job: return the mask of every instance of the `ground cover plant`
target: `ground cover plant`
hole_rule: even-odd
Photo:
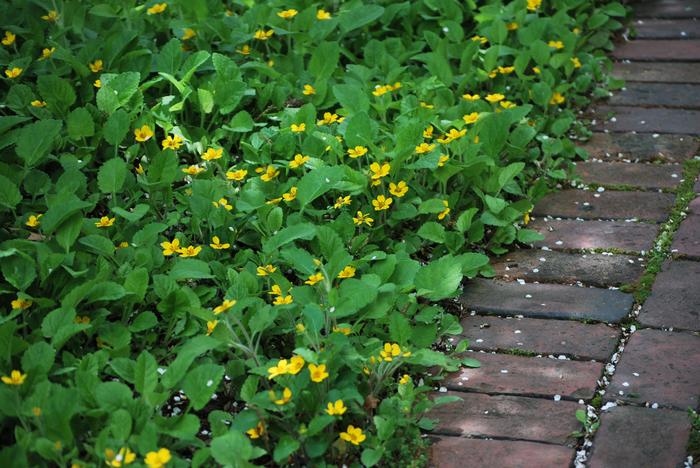
[[[161,2],[13,0],[6,5],[1,34],[0,181],[0,421],[2,466],[124,466],[423,465],[427,461],[420,431],[435,424],[424,416],[432,404],[427,369],[479,364],[460,356],[465,340],[447,354],[432,345],[460,334],[459,321],[438,302],[457,295],[463,276],[489,275],[488,254],[501,253],[513,242],[531,242],[537,234],[526,228],[533,202],[561,179],[578,152],[568,136],[577,130],[576,108],[605,93],[606,50],[625,10],[617,3],[576,0],[456,1],[240,1],[188,0]]]

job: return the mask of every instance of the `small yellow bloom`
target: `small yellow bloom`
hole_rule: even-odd
[[[12,301],[11,302],[11,306],[13,310],[21,309],[22,310],[29,308],[34,303],[30,300],[22,299],[23,298],[18,298]]]
[[[308,84],[305,84],[303,87],[303,94],[309,96],[307,95],[312,95],[316,94],[316,90],[315,89],[312,85]]]
[[[213,249],[218,250],[222,250],[229,249],[230,247],[230,243],[222,243],[221,244],[220,239],[217,235],[212,237],[212,242],[210,245]]]
[[[391,167],[389,163],[384,163],[382,164],[375,162],[370,165],[371,177],[373,179],[380,179],[387,176],[389,174]]]
[[[366,435],[363,432],[361,428],[357,428],[352,425],[348,425],[346,431],[339,434],[341,439],[345,441],[349,442],[354,445],[359,445],[366,439]]]
[[[103,61],[100,59],[98,59],[93,62],[89,63],[89,67],[90,69],[93,73],[97,73],[103,70],[104,69],[103,65]]]
[[[352,332],[352,329],[351,328],[346,326],[342,327],[334,326],[333,328],[333,332],[336,333],[341,333],[347,336],[348,335]]]
[[[511,22],[507,24],[506,27],[508,31],[512,31],[517,30],[519,26],[518,23],[514,22]]]
[[[277,177],[280,173],[280,171],[273,166],[272,165],[268,165],[264,173],[261,177],[261,181],[268,182],[272,180]]]
[[[293,295],[289,294],[285,296],[284,295],[280,295],[275,298],[273,302],[273,305],[285,305],[293,303]]]
[[[375,96],[381,96],[387,93],[390,89],[385,85],[377,85],[373,91],[372,94]]]
[[[442,137],[437,139],[438,143],[447,144],[466,135],[466,129],[458,130],[453,128],[447,133]]]
[[[298,11],[295,9],[289,9],[277,13],[277,16],[284,19],[291,19],[297,15]]]
[[[139,163],[137,167],[135,168],[135,172],[140,175],[142,175],[146,172],[145,171],[143,167],[142,164]]]
[[[296,154],[293,160],[289,162],[289,167],[293,169],[295,169],[305,165],[310,159],[310,158],[311,157],[300,154]]]
[[[5,70],[5,74],[8,78],[13,79],[18,77],[22,74],[23,70],[23,69],[18,67],[14,67],[10,69],[9,68]]]
[[[399,383],[399,384],[404,385],[410,382],[411,381],[411,377],[407,374],[405,374],[400,378]]]
[[[164,2],[162,3],[158,3],[147,9],[147,14],[149,15],[153,15],[163,13],[167,8],[168,4]]]
[[[352,158],[356,158],[360,157],[364,155],[368,152],[367,148],[363,146],[355,146],[354,148],[350,148],[347,150],[347,154]]]
[[[438,220],[442,220],[450,213],[451,209],[450,209],[448,200],[443,200],[444,210],[438,214]]]
[[[269,394],[271,401],[278,405],[284,405],[290,401],[292,396],[292,392],[290,388],[285,387],[282,394],[282,398],[277,398],[276,391],[270,390]]]
[[[542,0],[527,0],[527,10],[532,11],[534,11],[538,9],[541,5]]]
[[[292,201],[296,198],[298,190],[296,186],[294,186],[290,188],[289,192],[287,192],[282,195],[283,199],[287,202],[291,202]]]
[[[174,254],[179,252],[180,248],[180,241],[174,238],[172,242],[164,241],[160,245],[163,249],[162,255],[166,256],[170,256]]]
[[[2,376],[1,378],[2,382],[8,385],[22,385],[27,377],[27,374],[23,374],[20,370],[14,370],[10,372],[10,376]]]
[[[423,132],[423,137],[427,139],[431,139],[433,137],[433,133],[434,129],[432,125],[429,125]]]
[[[48,104],[44,101],[39,100],[35,100],[31,102],[32,107],[44,107]]]
[[[166,448],[160,448],[157,452],[155,451],[149,452],[147,453],[144,461],[148,468],[163,468],[171,459],[171,455],[170,451]]]
[[[41,15],[41,19],[46,20],[44,21],[55,22],[58,18],[59,16],[56,10],[49,10],[47,14],[42,16]]]
[[[319,20],[330,20],[331,18],[331,14],[323,9],[319,9],[318,11],[317,9],[316,18]]]
[[[258,266],[256,270],[257,274],[257,276],[267,276],[273,273],[277,270],[277,268],[270,264],[269,264],[262,266]]]
[[[206,334],[207,336],[211,335],[218,324],[219,321],[218,320],[214,320],[212,321],[207,321],[207,332]]]
[[[505,99],[505,95],[498,93],[493,93],[495,94],[491,94],[487,95],[485,99],[490,103],[496,103]]]
[[[489,40],[485,37],[477,35],[475,35],[471,37],[471,40],[475,42],[479,42],[481,44],[486,44],[488,41]]]
[[[144,125],[140,128],[136,128],[134,131],[135,138],[137,142],[144,142],[150,139],[154,134],[151,128],[147,125]]]
[[[516,104],[510,101],[502,101],[499,103],[502,108],[507,109],[511,109],[517,107]]]
[[[386,197],[383,195],[378,195],[376,199],[372,200],[372,204],[376,212],[377,211],[388,210],[393,201],[392,197]]]
[[[17,36],[13,33],[9,31],[5,31],[4,36],[1,42],[4,46],[8,46],[12,45],[15,41]]]
[[[409,189],[405,181],[400,181],[396,184],[392,183],[389,184],[389,192],[393,195],[399,198],[405,196]]]
[[[346,196],[339,196],[334,205],[334,209],[339,209],[350,204],[352,200],[350,195]]]
[[[374,221],[373,217],[372,219],[368,214],[363,214],[363,212],[362,211],[358,211],[356,217],[353,217],[353,220],[354,224],[359,226],[363,224],[363,223],[367,225],[367,226],[371,226]]]
[[[431,152],[435,147],[435,144],[431,144],[424,142],[415,147],[415,153],[418,154],[423,154]]]
[[[212,205],[217,208],[222,207],[226,209],[228,211],[232,211],[233,207],[228,201],[226,198],[220,198],[219,200],[212,202]]]
[[[167,149],[178,150],[183,143],[183,139],[178,135],[168,135],[162,142],[162,146],[163,150]]]
[[[116,247],[117,249],[121,249],[129,247],[129,243],[125,241],[121,241]]]
[[[225,299],[219,306],[216,306],[213,310],[214,315],[218,315],[228,310],[234,306],[238,302],[235,300],[229,300]],[[213,240],[214,239],[218,241],[218,237],[214,236]]]
[[[99,228],[111,227],[114,223],[116,218],[110,218],[107,216],[102,216],[99,221],[95,222],[95,226]]]
[[[305,131],[306,127],[305,123],[300,123],[302,124],[291,124],[291,131],[295,133],[300,133]]]
[[[248,171],[244,169],[238,169],[240,170],[230,171],[226,172],[226,178],[229,180],[238,181],[242,181],[246,176]]]
[[[113,467],[117,468],[130,464],[134,462],[136,458],[136,454],[126,447],[122,447],[116,454],[113,449],[105,449],[105,460],[107,465]]]
[[[288,373],[295,375],[299,373],[303,368],[305,361],[301,356],[295,355],[291,357],[289,366]]]
[[[205,169],[196,165],[191,165],[187,167],[182,169],[182,172],[193,176],[205,171]]]
[[[265,431],[265,427],[263,423],[259,422],[255,427],[248,430],[246,432],[251,439],[257,439],[261,437],[264,433]]]
[[[257,30],[254,34],[254,39],[260,40],[264,41],[270,39],[274,33],[274,30],[267,30],[269,31],[261,30]]]
[[[250,46],[246,44],[247,45],[243,45],[241,49],[236,49],[236,52],[242,55],[249,55],[251,51],[251,50]]]
[[[514,66],[509,66],[505,67],[501,66],[498,66],[497,69],[499,74],[510,74],[514,72],[515,68]]]
[[[434,107],[434,105],[421,101],[420,103],[420,107],[428,109],[433,109]]]
[[[574,68],[580,68],[582,65],[579,58],[577,57],[573,57],[570,59],[574,66]]]
[[[319,383],[329,377],[329,375],[326,371],[326,365],[324,364],[317,365],[309,364],[309,369],[311,380],[314,382]]]
[[[186,41],[197,36],[196,32],[191,28],[185,28],[183,31],[182,40]]]
[[[39,219],[44,215],[41,214],[37,214],[39,215],[30,215],[28,219],[25,223],[25,225],[29,227],[34,228],[39,227],[40,223]]]
[[[348,265],[336,276],[340,279],[344,279],[351,278],[355,276],[356,268],[352,266]]]
[[[308,285],[314,285],[323,280],[323,276],[322,273],[315,273],[317,274],[310,275],[306,281],[304,283]]]
[[[197,246],[197,247],[191,245],[187,247],[184,247],[178,250],[179,256],[184,258],[191,257],[195,257],[201,252],[202,248],[201,246]]]
[[[317,125],[321,126],[325,125],[329,125],[336,122],[341,122],[342,120],[343,119],[339,118],[338,114],[329,112],[325,112],[322,119],[317,120]]]
[[[548,46],[556,49],[560,49],[564,48],[564,45],[562,41],[549,41],[547,44]]]
[[[298,333],[302,333],[305,331],[305,327],[304,324],[300,323],[299,323],[295,325],[295,328]]]
[[[581,31],[581,29],[577,27],[572,30],[572,31],[574,34],[579,35]]]
[[[566,99],[565,98],[562,94],[558,92],[554,92],[549,102],[549,104],[554,105],[556,105],[564,103]]]
[[[531,218],[529,212],[525,212],[523,216],[523,224],[525,225],[529,224]]]
[[[281,359],[277,365],[268,368],[268,379],[273,379],[278,376],[288,374],[290,369],[288,361],[285,359]]]
[[[93,85],[94,87],[99,89],[102,86],[101,81],[100,79],[96,79],[93,83]]]
[[[473,112],[471,113],[463,116],[463,119],[466,124],[471,124],[475,123],[478,119],[480,115],[478,112]]]
[[[471,101],[471,102],[480,100],[481,98],[479,94],[471,94],[467,93],[462,96],[463,99],[467,101]]]
[[[446,154],[441,154],[439,158],[438,165],[438,167],[443,167],[449,159],[449,156],[445,155]]]
[[[340,416],[344,414],[347,410],[347,408],[344,404],[343,400],[337,400],[333,403],[329,402],[325,411],[328,414],[332,416]]]
[[[488,73],[489,78],[494,78],[496,77],[498,72],[495,69]]]
[[[219,159],[222,158],[223,154],[223,148],[213,149],[215,148],[208,148],[204,154],[203,152],[202,159],[208,161]]]
[[[541,72],[540,68],[536,66],[533,66],[532,69],[535,74],[540,74]]]

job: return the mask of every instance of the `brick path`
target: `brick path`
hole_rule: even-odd
[[[618,286],[635,283],[645,272],[645,252],[651,250],[674,205],[674,190],[682,180],[682,162],[700,153],[700,12],[699,0],[657,0],[636,5],[634,23],[638,39],[620,45],[613,54],[618,61],[614,73],[627,81],[625,88],[595,110],[594,134],[586,146],[592,158],[576,166],[583,183],[603,187],[596,190],[568,189],[545,197],[534,209],[531,226],[546,237],[528,249],[513,252],[497,259],[495,280],[476,279],[467,283],[460,301],[468,313],[462,321],[464,336],[470,340],[470,356],[480,360],[481,368],[465,368],[446,377],[438,395],[459,395],[463,400],[438,407],[433,415],[441,420],[433,433],[432,464],[440,468],[463,467],[682,467],[690,430],[687,408],[698,408],[700,389],[700,196],[690,203],[688,214],[673,238],[671,254],[656,277],[651,294],[644,304],[636,304],[633,295],[620,291]],[[572,432],[583,429],[574,416],[577,409],[587,410],[601,426],[592,438],[574,438]],[[700,195],[700,179],[694,190]],[[622,186],[631,190],[615,191]]]

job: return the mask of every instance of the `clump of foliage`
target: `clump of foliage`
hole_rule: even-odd
[[[503,252],[510,243],[533,241],[537,234],[524,227],[534,200],[561,178],[577,152],[567,135],[576,128],[575,108],[604,89],[610,34],[626,11],[617,3],[571,0],[459,1],[453,0],[312,2],[187,0],[142,3],[131,0],[6,1],[0,62],[2,73],[0,120],[0,375],[1,465],[6,466],[193,466],[422,464],[426,459],[419,431],[434,424],[424,414],[437,402],[426,398],[431,386],[420,377],[429,367],[457,368],[461,358],[435,350],[431,344],[462,332],[457,318],[438,303],[457,294],[461,279],[491,272],[486,254]]]

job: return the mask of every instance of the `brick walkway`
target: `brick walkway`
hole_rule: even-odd
[[[462,322],[473,356],[481,362],[481,368],[464,368],[446,378],[438,395],[459,395],[463,401],[441,406],[432,414],[441,420],[433,435],[432,462],[438,468],[461,467],[682,467],[691,426],[686,409],[699,407],[700,386],[700,196],[693,201],[673,240],[671,254],[656,278],[650,296],[643,305],[617,287],[634,283],[645,273],[645,253],[652,249],[675,204],[674,189],[682,182],[683,162],[699,154],[700,118],[700,19],[700,0],[660,0],[637,4],[634,18],[638,38],[615,49],[615,74],[627,80],[626,88],[595,109],[594,135],[586,146],[592,159],[576,167],[585,185],[601,186],[597,190],[571,189],[549,195],[535,207],[532,226],[546,237],[534,246],[500,257],[494,280],[477,279],[468,283],[460,300],[468,313]],[[570,434],[583,428],[574,415],[578,408],[588,412],[601,425],[593,437],[575,438]],[[631,187],[631,191],[616,191],[606,187]],[[700,195],[700,179],[694,190]]]

